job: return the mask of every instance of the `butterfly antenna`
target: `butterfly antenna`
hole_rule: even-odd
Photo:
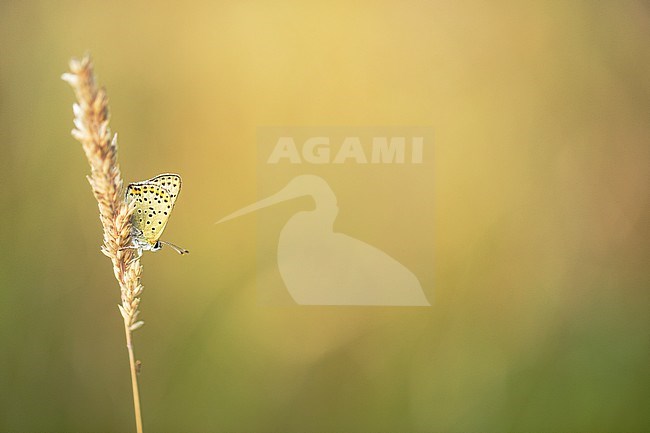
[[[164,241],[159,241],[161,244],[166,245],[170,247],[180,254],[180,255],[189,254],[189,251],[183,248],[177,246],[171,243]]]

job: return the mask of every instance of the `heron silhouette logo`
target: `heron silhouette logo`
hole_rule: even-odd
[[[307,195],[313,198],[315,205],[314,210],[298,212],[290,218],[281,230],[277,248],[277,261],[279,272],[288,292],[296,303],[302,305],[349,305],[424,306],[430,305],[423,291],[419,280],[409,269],[385,252],[352,236],[334,231],[333,225],[338,213],[337,198],[327,182],[321,176],[303,174],[295,177],[280,191],[221,219],[218,224],[277,203]]]

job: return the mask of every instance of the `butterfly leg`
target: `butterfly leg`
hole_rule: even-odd
[[[133,261],[138,260],[142,257],[143,253],[143,251],[141,247],[137,246],[130,245],[130,246],[120,248],[119,250],[122,251],[129,249],[133,249],[137,251],[133,258],[129,261],[129,266]]]

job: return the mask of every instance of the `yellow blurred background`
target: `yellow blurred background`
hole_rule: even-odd
[[[96,206],[85,177],[89,169],[79,144],[71,137],[73,92],[60,78],[70,57],[92,52],[98,76],[111,98],[112,129],[119,133],[121,167],[128,183],[169,171],[182,174],[185,185],[164,238],[192,250],[186,258],[167,250],[144,256],[142,316],[147,325],[135,334],[136,355],[143,363],[140,382],[146,432],[326,432],[650,431],[648,362],[650,353],[648,212],[650,152],[650,8],[646,2],[286,2],[5,2],[0,3],[0,242],[0,432],[131,431],[133,427],[131,393],[117,287],[108,259],[100,254],[101,233]],[[257,305],[255,288],[256,254],[273,254],[273,250],[257,251],[255,219],[214,226],[216,220],[256,199],[256,129],[268,125],[420,125],[435,129],[435,217],[430,225],[435,248],[435,296],[432,308],[272,307]]]

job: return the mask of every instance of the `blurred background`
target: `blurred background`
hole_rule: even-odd
[[[89,168],[79,144],[71,137],[73,92],[60,78],[70,57],[91,51],[100,83],[106,86],[111,100],[112,129],[119,133],[121,166],[127,183],[170,171],[182,174],[185,185],[164,238],[192,250],[186,258],[167,250],[144,256],[142,316],[147,325],[135,334],[136,355],[143,363],[140,379],[145,432],[327,432],[650,431],[649,209],[650,125],[650,9],[647,2],[386,2],[187,2],[164,5],[154,2],[0,2],[0,243],[0,432],[133,431],[130,381],[116,286],[108,259],[100,254],[101,231],[95,202],[85,178]],[[256,200],[256,128],[267,125],[423,125],[435,129],[434,217],[430,224],[436,263],[413,257],[408,266],[435,268],[435,295],[432,308],[276,307],[257,305],[255,284],[256,254],[274,255],[274,250],[257,251],[255,217],[215,226],[214,221]]]

